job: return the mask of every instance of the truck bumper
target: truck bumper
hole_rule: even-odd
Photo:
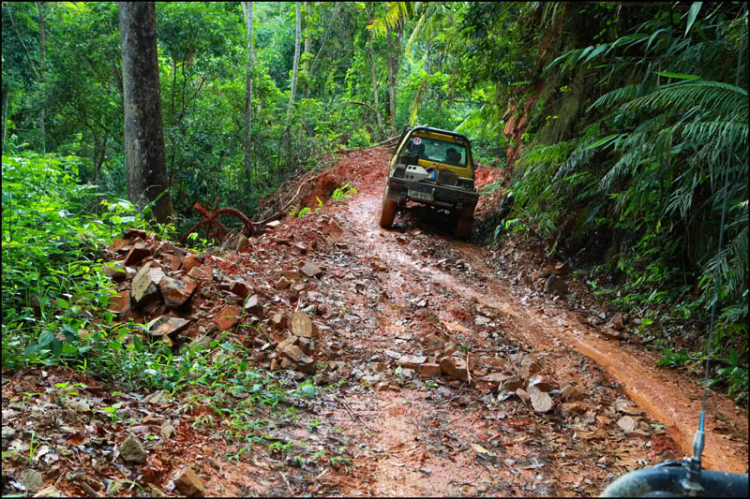
[[[443,186],[431,183],[409,181],[397,178],[391,178],[389,181],[388,198],[393,201],[404,202],[407,200],[447,208],[456,208],[460,209],[466,206],[473,206],[477,204],[479,197],[478,193],[459,188],[460,187]]]

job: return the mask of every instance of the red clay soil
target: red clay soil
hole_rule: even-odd
[[[23,429],[32,427],[49,440],[47,453],[59,457],[35,462],[44,482],[69,496],[90,495],[82,483],[102,494],[113,480],[123,481],[122,495],[179,493],[176,474],[187,465],[193,468],[207,495],[238,496],[246,495],[567,496],[597,495],[617,477],[632,470],[687,456],[700,408],[700,385],[682,373],[656,368],[656,358],[622,331],[615,337],[606,326],[590,319],[584,292],[567,270],[558,276],[577,296],[544,292],[545,266],[535,263],[539,257],[509,244],[489,251],[449,237],[447,213],[414,205],[397,215],[394,227],[387,231],[378,225],[388,151],[379,148],[345,153],[331,170],[320,175],[304,198],[315,209],[317,196],[326,203],[319,212],[289,219],[250,241],[245,250],[204,255],[202,266],[211,271],[181,313],[192,322],[179,336],[188,341],[205,333],[211,340],[222,337],[212,320],[227,306],[243,306],[228,290],[238,280],[261,299],[255,329],[241,326],[251,319],[246,315],[227,332],[249,349],[248,362],[290,384],[313,379],[319,387],[315,398],[293,401],[293,417],[281,417],[270,409],[256,408],[258,418],[274,421],[262,431],[288,450],[253,444],[251,452],[239,453],[244,444],[227,438],[230,417],[219,417],[201,397],[217,395],[206,388],[158,400],[111,395],[118,387],[63,368],[35,368],[3,377],[3,422],[16,430],[7,443],[22,452],[30,437]],[[705,468],[747,473],[748,415],[725,396],[709,392]],[[96,411],[85,416],[49,397],[50,388],[63,381],[85,383],[83,390],[95,406],[125,401],[135,426],[111,423]],[[290,317],[303,311],[313,322],[312,371],[303,356],[294,361],[284,351],[290,337],[289,326],[273,326],[276,314]],[[144,464],[125,464],[116,454],[128,431],[142,439],[148,458]],[[185,267],[168,265],[177,249],[164,246],[149,259],[160,264],[168,277],[183,278]],[[17,482],[26,463],[3,456],[3,483]],[[330,200],[323,197],[348,181],[358,192],[348,200]],[[152,310],[132,310],[144,322],[166,311],[157,303]],[[478,185],[498,180],[500,171],[479,169]],[[166,420],[174,425],[174,435],[150,442]],[[80,446],[64,457],[62,441]],[[293,457],[306,456],[302,469]],[[23,393],[40,393],[27,402]],[[130,290],[130,279],[120,289]]]

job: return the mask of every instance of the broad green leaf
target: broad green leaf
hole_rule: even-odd
[[[586,147],[582,149],[582,151],[586,151],[600,146],[602,145],[610,142],[616,138],[620,136],[620,134],[612,134],[593,143]]]
[[[689,11],[688,16],[687,26],[686,28],[685,35],[687,35],[692,26],[695,21],[700,10],[703,2],[693,2]]]
[[[669,78],[688,80],[693,80],[700,79],[700,76],[686,74],[678,73],[665,72],[655,71],[654,73],[661,76]]]

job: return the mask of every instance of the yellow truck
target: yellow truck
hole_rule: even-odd
[[[380,225],[384,227],[392,226],[398,207],[404,207],[406,202],[410,201],[447,209],[455,216],[455,236],[464,239],[468,238],[472,229],[474,211],[479,197],[474,184],[474,165],[472,159],[470,142],[466,136],[457,133],[424,126],[404,129],[389,165],[388,177],[383,197]]]

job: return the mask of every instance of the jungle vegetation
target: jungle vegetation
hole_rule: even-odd
[[[405,125],[423,123],[468,134],[480,162],[509,171],[509,184],[489,186],[487,192],[506,187],[516,200],[512,212],[486,222],[485,244],[503,244],[505,237],[534,237],[549,254],[569,260],[611,309],[624,311],[638,322],[641,335],[663,349],[665,366],[699,362],[708,354],[705,340],[713,323],[714,380],[747,401],[748,206],[748,7],[742,2],[711,3],[405,2],[162,2],[155,5],[159,89],[166,175],[174,219],[157,227],[166,236],[179,234],[196,221],[192,203],[231,205],[252,217],[259,203],[286,180],[315,166],[341,149],[364,148],[393,136]],[[156,199],[129,199],[124,102],[128,84],[120,38],[120,4],[112,2],[3,2],[2,7],[3,236],[2,343],[4,367],[37,362],[75,363],[93,346],[79,334],[91,326],[91,311],[103,307],[110,291],[97,263],[100,248],[125,228],[153,223]],[[113,333],[93,336],[107,354],[87,369],[139,373],[135,358],[125,356]]]

